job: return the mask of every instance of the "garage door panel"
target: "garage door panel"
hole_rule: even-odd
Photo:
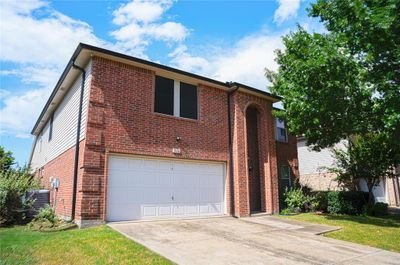
[[[197,203],[199,200],[199,190],[195,188],[184,188],[186,189],[175,190],[173,191],[174,203]]]
[[[199,186],[199,176],[196,175],[199,174],[195,172],[189,173],[175,173],[174,171],[172,178],[172,182],[174,186],[182,189],[184,188],[196,186],[196,187]]]
[[[222,209],[222,205],[219,203],[213,203],[209,204],[209,213],[212,214],[221,212]]]
[[[114,221],[175,217],[206,215],[216,215],[224,213],[224,168],[223,164],[198,162],[179,160],[173,160],[139,157],[111,157],[109,163],[107,194],[107,220]]]
[[[110,221],[132,220],[134,220],[136,217],[141,215],[141,209],[140,205],[126,204],[119,204],[117,205],[110,205],[115,207],[109,207],[107,214],[108,216],[107,220]]]
[[[120,157],[116,158],[115,158],[111,160],[110,160],[109,164],[109,168],[121,169],[122,170],[127,169],[128,162],[127,159]]]
[[[158,210],[158,216],[163,217],[167,216],[171,216],[172,214],[172,205],[170,204],[166,204],[168,205],[159,205]]]

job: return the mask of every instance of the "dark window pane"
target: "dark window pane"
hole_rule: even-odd
[[[155,85],[155,112],[160,113],[166,114],[173,115],[174,103],[174,80],[158,76],[156,76]]]
[[[49,136],[48,140],[49,142],[52,138],[53,131],[53,127],[54,113],[51,117],[50,121],[49,130]]]
[[[198,108],[197,105],[197,88],[196,86],[181,82],[180,85],[180,117],[195,119],[197,119],[197,112]]]

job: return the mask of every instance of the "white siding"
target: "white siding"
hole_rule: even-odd
[[[386,186],[386,180],[381,180],[378,186],[375,186],[372,191],[376,202],[388,202],[388,196]],[[367,183],[364,179],[361,179],[360,182],[360,189],[363,191],[368,192],[368,188]]]
[[[33,153],[31,164],[32,169],[36,169],[41,167],[75,145],[79,107],[81,82],[82,82],[82,76],[81,73],[64,97],[54,113],[52,138],[49,142],[49,134],[50,120],[47,122],[37,140]],[[87,114],[88,100],[91,78],[91,61],[86,68],[86,77],[84,89],[84,95],[82,109],[82,114],[80,140],[83,140],[85,136]],[[42,142],[40,145],[40,139],[42,137]]]
[[[325,167],[330,167],[334,164],[334,159],[331,154],[329,149],[323,149],[319,152],[313,151],[306,145],[306,140],[298,140],[297,147],[298,147],[298,151],[299,169],[300,175],[312,174],[316,173],[325,172],[327,171],[322,168]],[[345,148],[344,143],[346,142],[341,142],[334,147],[339,148]]]

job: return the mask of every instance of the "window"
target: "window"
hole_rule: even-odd
[[[42,150],[42,137],[43,139],[42,134],[42,130],[39,135],[39,140],[38,138],[39,144],[39,154]]]
[[[174,115],[174,80],[158,76],[156,76],[155,89],[155,112],[171,115]]]
[[[49,135],[48,140],[49,142],[52,138],[53,130],[53,125],[54,115],[53,113],[50,119],[49,130]]]
[[[187,84],[182,82],[181,84],[180,82],[180,117],[188,118],[193,119],[197,119],[197,87],[193,85]]]
[[[282,181],[286,181],[287,182],[289,187],[291,186],[291,180],[290,167],[287,165],[281,165],[279,169],[279,176]]]
[[[288,141],[287,132],[286,130],[284,121],[280,120],[281,119],[276,119],[276,140],[283,142],[287,142]]]
[[[197,119],[198,115],[197,91],[197,87],[193,85],[166,78],[160,76],[156,76],[155,85],[155,101],[154,110],[155,112],[180,117],[192,119]]]

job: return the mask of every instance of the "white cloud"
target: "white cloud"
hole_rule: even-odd
[[[106,46],[106,43],[95,36],[91,27],[84,22],[78,20],[74,20],[48,7],[45,2],[41,1],[2,1],[0,15],[1,19],[0,30],[2,36],[0,42],[0,59],[3,61],[9,61],[17,63],[21,63],[55,65],[59,67],[63,66],[74,50],[80,41],[96,45]],[[34,12],[40,10],[41,12],[41,18],[34,17]]]
[[[171,7],[173,1],[168,0],[164,1],[155,1],[157,0],[150,1],[136,0],[124,5],[119,8],[113,12],[114,18],[113,23],[117,25],[125,25],[134,22],[143,22],[145,23],[152,22],[161,18],[162,14]]]
[[[1,126],[0,130],[2,134],[13,135],[21,138],[25,138],[29,136],[29,133],[34,121],[35,121],[40,112],[40,107],[44,105],[44,103],[47,98],[49,93],[48,89],[42,88],[44,89],[37,89],[31,90],[20,95],[14,95],[6,97],[3,101],[4,107],[0,108]]]
[[[279,4],[279,6],[274,15],[274,20],[277,24],[281,24],[282,23],[290,18],[296,17],[298,11],[300,7],[300,4],[301,0],[278,0]]]
[[[188,50],[186,46],[184,45],[180,45],[172,52],[167,55],[171,58],[171,64],[185,70],[201,74],[208,74],[210,68],[210,64],[205,58],[198,56],[193,56],[186,50]]]
[[[201,56],[194,56],[190,54],[185,46],[181,46],[170,55],[172,65],[183,69],[189,71],[205,75],[223,81],[237,81],[265,91],[267,84],[267,80],[265,77],[265,68],[273,70],[277,70],[277,65],[275,61],[275,55],[274,51],[277,49],[283,49],[283,45],[281,39],[281,34],[270,34],[267,32],[260,32],[260,33],[247,36],[243,38],[231,47],[226,47],[219,49],[217,53],[207,55],[208,60]]]
[[[142,57],[142,56],[148,45],[153,41],[163,41],[169,43],[178,43],[183,41],[189,35],[189,30],[183,25],[181,23],[169,21],[165,22],[160,21],[165,13],[172,5],[174,1],[164,0],[154,0],[148,1],[138,0],[134,0],[129,3],[123,5],[113,12],[113,23],[120,27],[110,33],[117,41],[116,45],[134,53],[134,55]]]
[[[121,6],[113,12],[113,23],[118,27],[111,34],[117,42],[111,43],[99,38],[95,35],[92,27],[86,22],[69,17],[53,9],[47,1],[41,0],[33,0],[31,1],[0,1],[0,62],[11,62],[11,66],[0,70],[0,78],[6,76],[17,76],[23,83],[28,85],[29,89],[16,89],[12,87],[1,87],[1,102],[0,117],[1,123],[0,134],[14,135],[18,137],[26,137],[32,127],[68,60],[79,42],[86,43],[107,48],[147,59],[146,50],[151,41],[162,41],[168,44],[181,42],[189,35],[189,30],[183,25],[179,23],[165,20],[165,13],[172,5],[174,1],[170,0],[153,0],[149,1],[135,0]]]
[[[0,8],[0,60],[4,62],[11,62],[13,66],[4,67],[0,73],[0,79],[4,76],[17,76],[23,83],[28,85],[29,89],[18,89],[2,85],[2,90],[7,91],[2,93],[0,114],[1,124],[0,133],[24,138],[28,136],[31,129],[66,63],[79,42],[84,42],[101,46],[110,45],[95,36],[91,27],[84,22],[73,19],[58,12],[50,7],[47,2],[36,0],[32,1],[1,1]],[[41,16],[36,16],[37,12]]]

